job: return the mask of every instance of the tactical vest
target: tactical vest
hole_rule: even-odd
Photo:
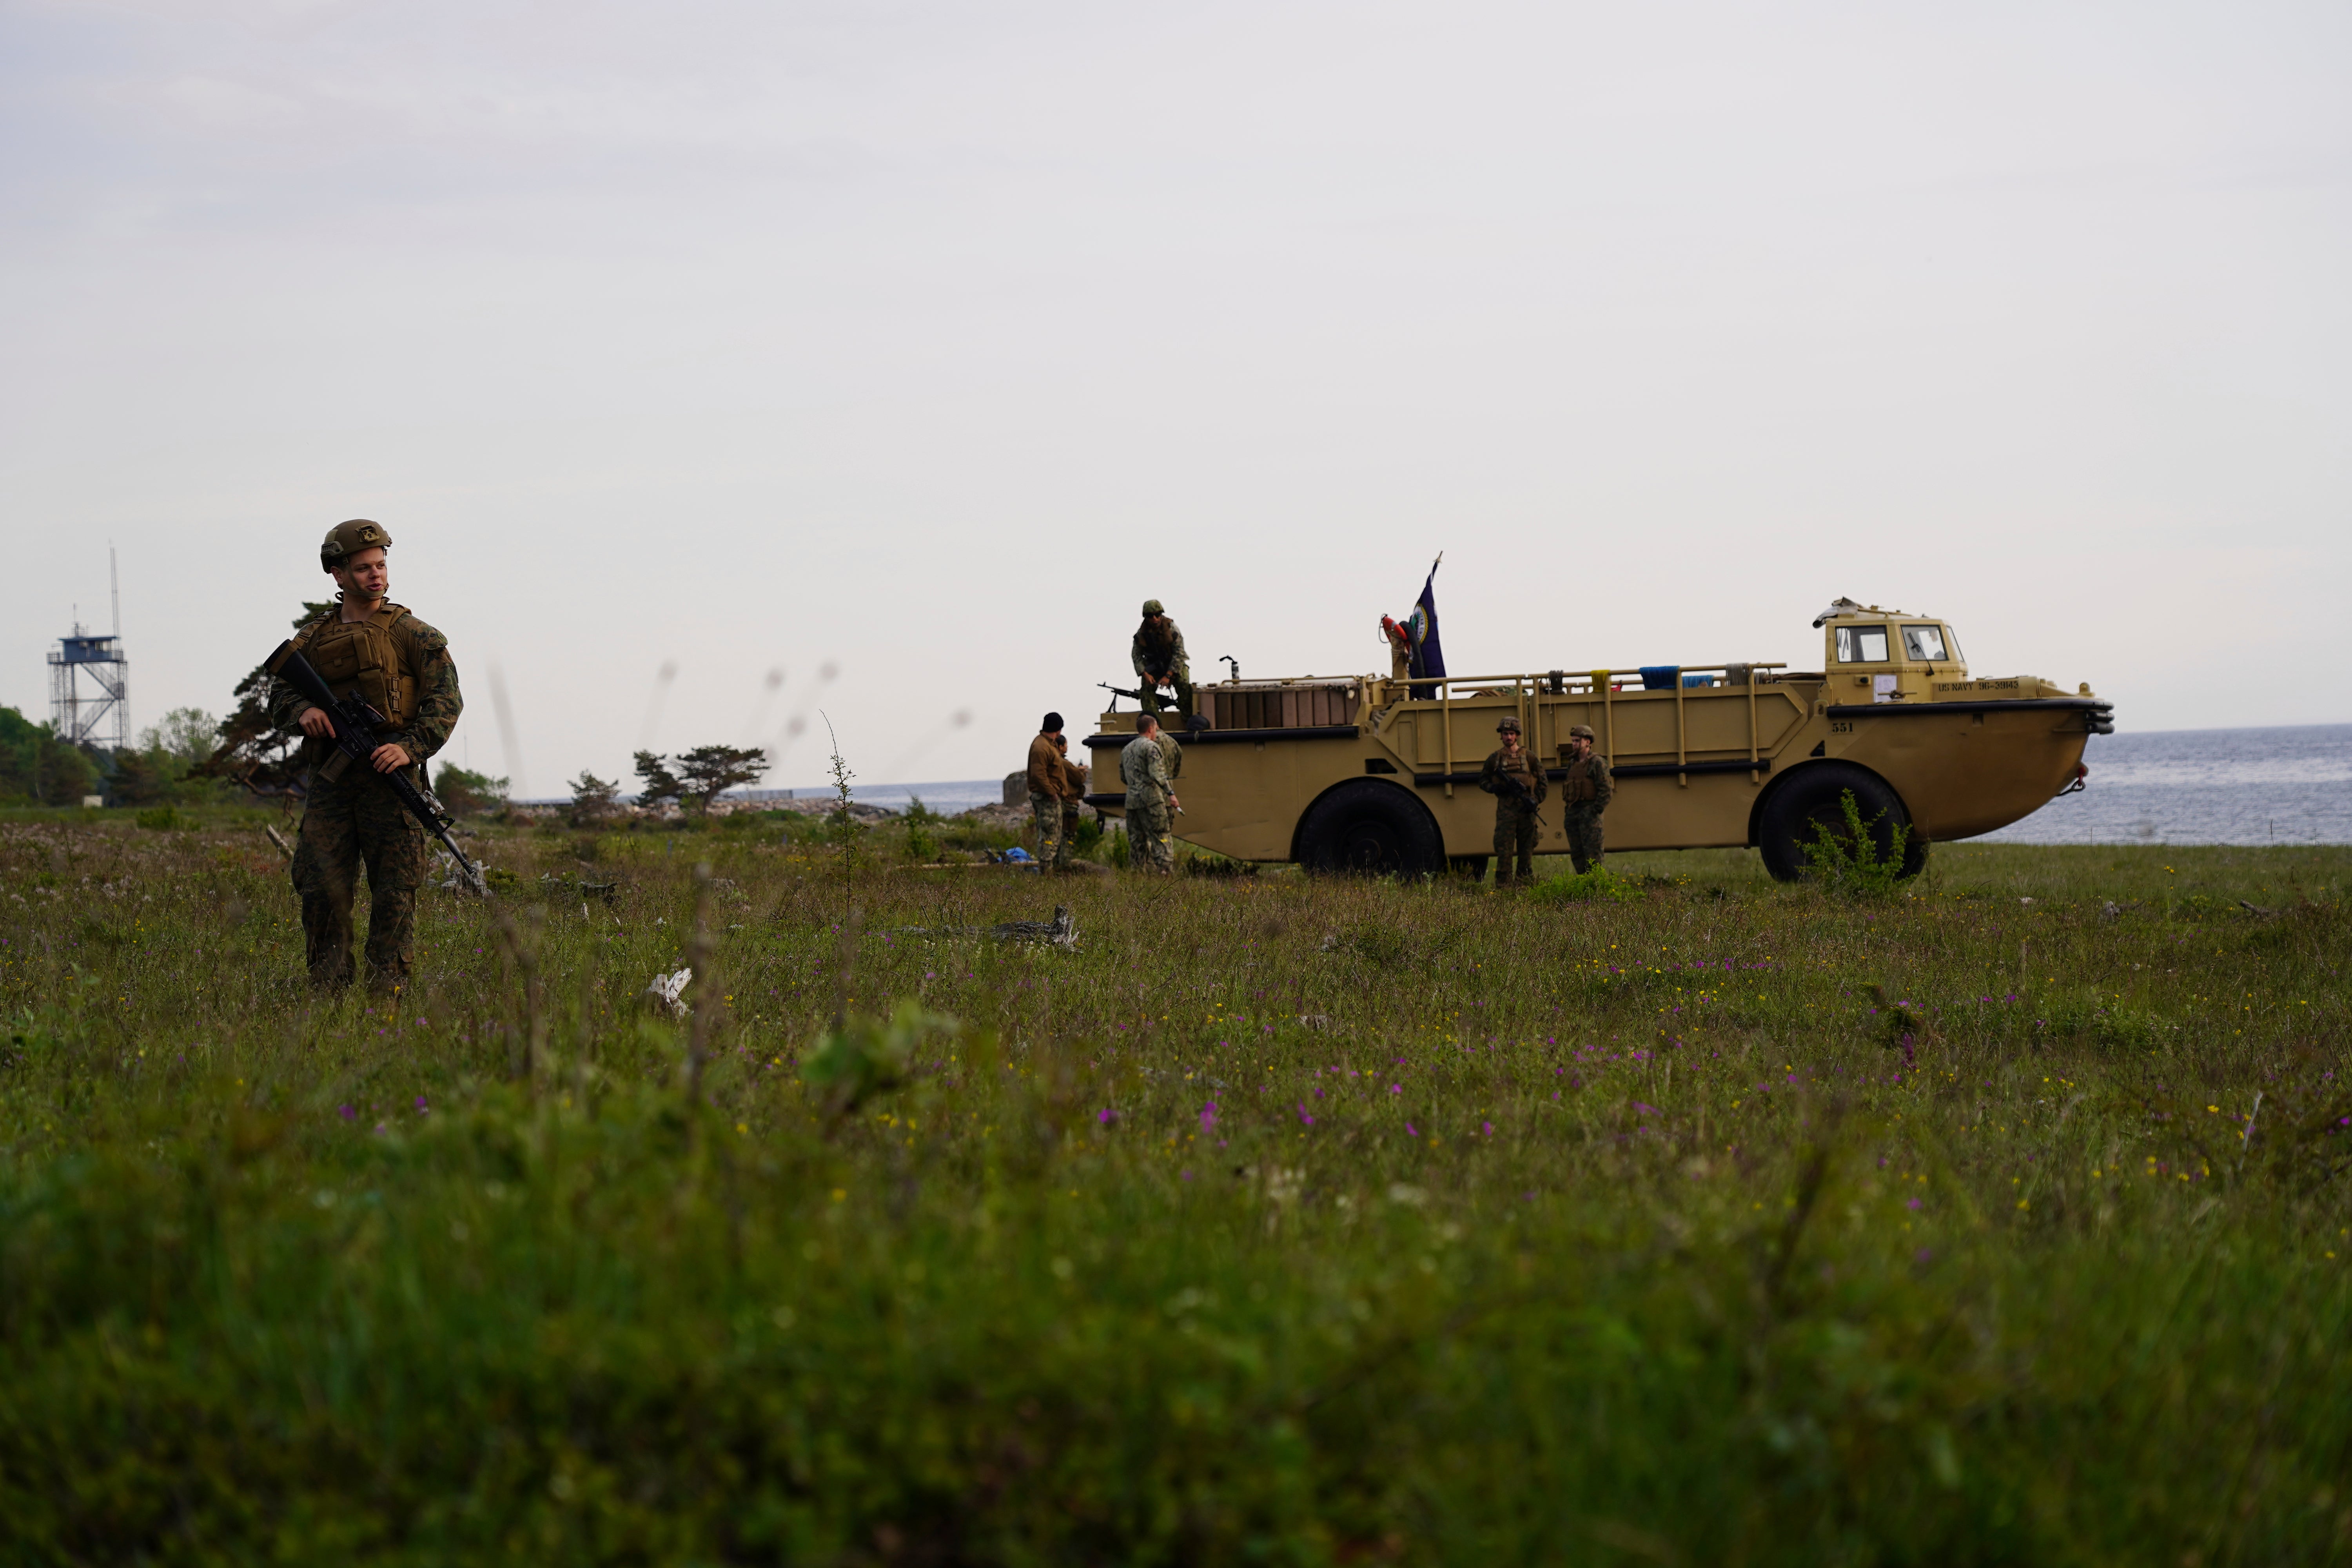
[[[405,658],[411,640],[395,635],[394,626],[410,613],[404,607],[386,602],[362,622],[344,622],[335,611],[298,633],[293,641],[318,674],[340,696],[355,695],[386,717],[394,731],[404,730],[415,717],[420,700],[418,675]]]
[[[1164,671],[1172,665],[1175,645],[1171,624],[1164,616],[1145,617],[1135,637],[1154,669]]]

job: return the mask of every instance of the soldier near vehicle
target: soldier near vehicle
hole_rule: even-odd
[[[1076,805],[1083,796],[1083,786],[1074,786],[1063,736],[1064,720],[1058,712],[1044,714],[1041,731],[1030,743],[1026,767],[1026,781],[1037,830],[1037,858],[1046,870],[1066,870],[1071,854],[1071,837],[1065,826],[1072,826]]]
[[[1603,814],[1615,790],[1610,762],[1594,752],[1595,735],[1591,727],[1578,723],[1569,728],[1569,739],[1561,744],[1563,826],[1575,871],[1580,875],[1601,865],[1604,857]]]
[[[1063,850],[1066,861],[1075,855],[1081,807],[1088,786],[1087,767],[1068,762],[1066,735],[1057,731],[1052,738],[1062,764],[1066,790],[1063,799],[1062,816]]]
[[[290,878],[300,899],[309,976],[315,988],[337,991],[352,981],[352,908],[362,867],[371,894],[365,956],[369,988],[381,995],[407,988],[413,970],[415,898],[426,869],[423,826],[384,781],[398,776],[423,790],[423,764],[443,746],[463,709],[457,674],[444,636],[388,598],[390,533],[375,521],[352,519],[328,531],[320,562],[340,588],[336,607],[299,630],[290,642],[334,694],[355,697],[384,716],[390,727],[362,769],[333,745],[335,721],[286,679],[273,681],[269,707],[273,721],[305,733],[300,761],[310,775]]]
[[[1120,773],[1125,794],[1123,805],[1129,835],[1131,863],[1137,869],[1165,874],[1172,870],[1172,813],[1180,807],[1160,740],[1160,728],[1156,717],[1147,712],[1136,718],[1137,737],[1127,743],[1120,752]]]
[[[1139,700],[1146,712],[1156,713],[1163,710],[1156,688],[1165,685],[1175,690],[1178,710],[1188,717],[1195,711],[1193,688],[1190,679],[1189,661],[1181,631],[1166,614],[1162,603],[1155,598],[1145,601],[1141,607],[1142,620],[1131,642],[1131,659],[1134,670],[1143,682]]]
[[[1495,886],[1499,889],[1533,877],[1533,854],[1540,826],[1538,809],[1548,792],[1543,770],[1534,763],[1523,746],[1521,724],[1516,716],[1505,716],[1496,726],[1502,744],[1487,756],[1479,774],[1478,788],[1496,796],[1493,851],[1496,859]]]

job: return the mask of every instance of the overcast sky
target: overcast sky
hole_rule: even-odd
[[[1436,552],[1446,643],[1456,671],[1821,658],[1811,616],[1838,594],[1949,617],[1976,673],[2089,680],[2133,729],[2352,721],[2344,644],[2352,552],[2352,8],[2337,4],[1845,5],[805,4],[5,2],[0,27],[0,701],[46,715],[45,650],[73,616],[103,622],[109,540],[120,546],[136,724],[185,704],[224,712],[233,686],[324,587],[315,546],[333,521],[373,516],[394,533],[394,595],[450,637],[471,704],[447,754],[507,773],[491,678],[503,675],[521,786],[546,795],[583,767],[625,776],[667,660],[679,675],[649,730],[657,749],[770,739],[820,704],[868,781],[991,776],[1018,766],[1041,710],[1094,712],[1147,595],[1169,602],[1202,679],[1384,668],[1376,617],[1406,610]],[[815,783],[825,747],[802,736],[769,783]]]

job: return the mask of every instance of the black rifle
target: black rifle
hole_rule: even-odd
[[[264,665],[272,677],[283,679],[332,720],[333,743],[351,764],[373,773],[372,755],[384,742],[380,735],[391,728],[389,721],[355,695],[339,698],[290,641],[282,643]],[[482,868],[467,858],[448,831],[453,820],[439,809],[437,803],[398,771],[377,775],[396,798],[455,857],[460,874],[476,893],[486,897],[488,891]]]
[[[1534,818],[1539,830],[1545,827],[1539,806],[1531,788],[1509,770],[1497,769],[1495,776],[1512,796],[1525,805]]]

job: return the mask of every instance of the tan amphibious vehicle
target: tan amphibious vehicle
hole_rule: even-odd
[[[2112,708],[2084,685],[2071,692],[2034,676],[1972,679],[1952,628],[1941,620],[1839,600],[1813,622],[1823,633],[1823,669],[1801,672],[1759,662],[1419,679],[1398,675],[1229,681],[1197,688],[1198,718],[1163,717],[1183,746],[1177,837],[1234,859],[1409,875],[1483,868],[1492,843],[1493,803],[1475,784],[1503,715],[1518,717],[1530,750],[1560,770],[1571,725],[1590,725],[1618,784],[1605,820],[1610,850],[1754,846],[1775,878],[1798,878],[1816,825],[1843,831],[1842,795],[1850,791],[1884,845],[1907,826],[1906,869],[1918,870],[1930,841],[1965,838],[2006,826],[2085,782],[2081,758],[2088,734],[2112,732]],[[1102,752],[1132,740],[1135,714],[1110,710],[1086,744]],[[1566,853],[1559,809],[1547,807],[1538,853]],[[1115,813],[1124,797],[1098,793],[1088,803]]]

